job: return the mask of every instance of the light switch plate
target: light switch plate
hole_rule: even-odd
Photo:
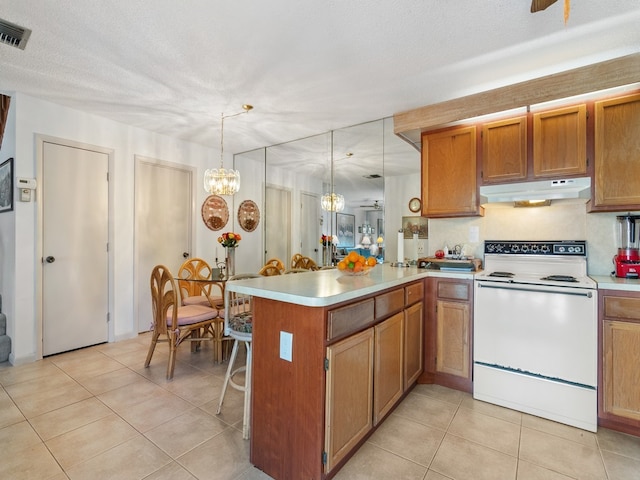
[[[287,361],[292,362],[292,352],[293,334],[285,331],[280,331],[280,358]]]

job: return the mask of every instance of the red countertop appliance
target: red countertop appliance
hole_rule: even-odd
[[[623,278],[639,278],[640,274],[640,215],[631,215],[630,213],[626,215],[617,216],[618,226],[618,248],[617,255],[614,256],[613,261],[615,268],[615,276]]]

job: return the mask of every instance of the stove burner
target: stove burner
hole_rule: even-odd
[[[555,281],[566,282],[578,282],[578,281],[575,277],[567,275],[550,275],[545,277],[541,278],[541,280]]]
[[[514,274],[510,272],[496,271],[497,272],[493,272],[488,275],[490,277],[498,277],[511,278],[515,275]]]

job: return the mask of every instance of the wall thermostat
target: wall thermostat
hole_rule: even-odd
[[[25,202],[31,202],[31,192],[36,189],[37,184],[35,178],[30,178],[16,177],[16,184],[18,188],[20,193],[19,197],[20,201]]]

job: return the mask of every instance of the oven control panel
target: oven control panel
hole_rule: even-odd
[[[497,241],[491,240],[486,240],[484,246],[484,254],[507,254],[530,255],[555,255],[578,256],[586,257],[586,241],[579,240],[575,241],[505,241],[501,240]]]

